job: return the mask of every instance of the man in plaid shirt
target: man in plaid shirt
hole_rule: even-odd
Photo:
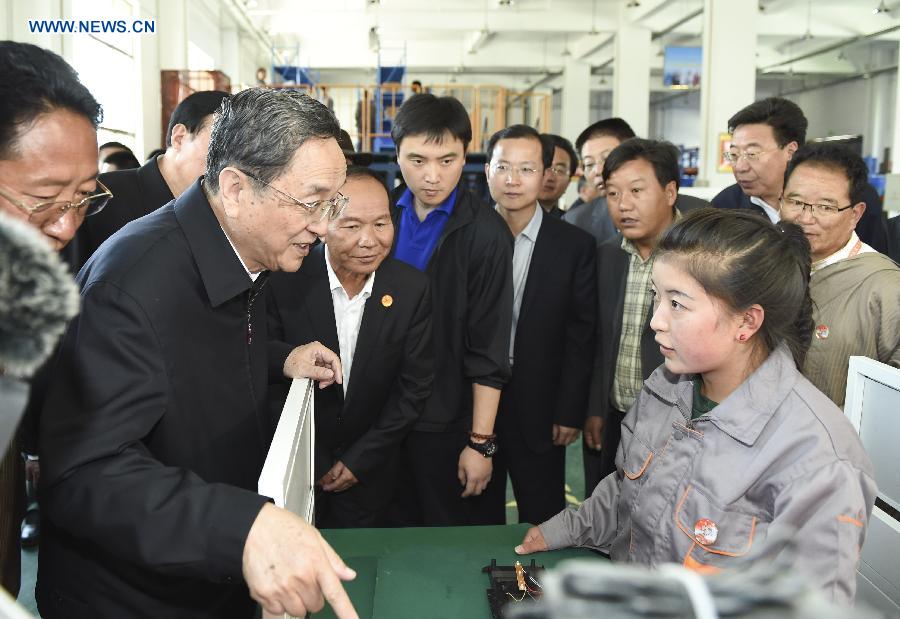
[[[585,441],[588,448],[601,451],[601,458],[585,458],[586,497],[601,479],[615,470],[614,462],[620,436],[620,423],[640,391],[644,380],[663,360],[649,324],[653,309],[650,285],[654,248],[663,231],[681,217],[675,206],[678,195],[679,173],[679,154],[677,148],[667,142],[633,138],[624,142],[608,154],[602,173],[610,216],[619,234],[598,247],[599,295],[598,347],[593,374],[590,400],[585,428]]]

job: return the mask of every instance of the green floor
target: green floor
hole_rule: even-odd
[[[566,499],[568,504],[576,506],[580,504],[584,493],[584,472],[582,462],[582,442],[580,438],[567,448],[566,461]],[[517,511],[511,484],[507,482],[507,523],[518,523]]]
[[[579,503],[584,491],[584,480],[582,462],[581,440],[572,444],[567,450],[566,475],[566,494],[568,503],[575,505]],[[37,615],[36,605],[34,599],[34,589],[37,567],[37,549],[22,551],[22,583],[20,591],[19,602],[29,611]],[[507,507],[507,523],[514,523],[518,521],[511,485],[507,484],[507,491],[508,500]]]

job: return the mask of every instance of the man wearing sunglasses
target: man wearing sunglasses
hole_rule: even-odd
[[[357,617],[339,581],[354,576],[312,526],[257,494],[257,483],[272,435],[266,400],[269,366],[263,287],[269,271],[297,271],[315,239],[347,203],[338,191],[344,182],[347,164],[336,139],[340,127],[328,109],[298,91],[253,88],[225,99],[212,129],[205,174],[174,201],[118,231],[90,259],[78,275],[83,310],[67,332],[42,420],[44,526],[36,595],[42,617],[127,617],[136,613],[150,617],[253,618],[256,600],[270,613],[300,616],[320,609],[327,598],[339,618]],[[275,370],[289,377],[311,377],[324,386],[343,380],[338,355],[316,342],[295,348]]]
[[[0,211],[9,216],[27,222],[39,231],[54,250],[63,252],[85,218],[103,208],[110,194],[97,181],[97,126],[101,117],[101,106],[80,82],[74,70],[58,55],[30,44],[2,41],[0,45]],[[19,588],[20,558],[18,542],[24,509],[24,469],[30,481],[36,484],[39,476],[35,425],[52,365],[48,363],[37,371],[31,382],[30,397],[22,424],[22,443],[11,445],[0,465],[0,564],[3,586],[15,596]],[[29,520],[23,530],[29,542],[36,534],[37,512],[30,509]],[[28,460],[23,464],[20,448]]]

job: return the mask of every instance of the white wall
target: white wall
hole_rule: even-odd
[[[801,107],[809,121],[808,139],[848,134],[863,134],[863,155],[876,157],[881,161],[883,157],[883,148],[892,146],[894,126],[894,108],[896,104],[896,72],[890,72],[867,79],[861,79],[787,96]],[[756,96],[763,94],[758,91]]]
[[[699,92],[692,92],[655,105],[651,103],[650,129],[648,137],[655,139],[663,139],[688,148],[699,147],[701,138],[700,109],[700,99]]]

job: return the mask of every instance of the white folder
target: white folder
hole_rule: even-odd
[[[275,504],[296,514],[313,524],[314,509],[314,385],[310,379],[294,379],[287,398],[258,483],[259,494],[273,499]],[[263,611],[263,619],[296,619],[287,614],[279,616]]]
[[[308,379],[294,379],[288,395],[258,483],[258,494],[271,498],[277,506],[287,509],[313,524],[314,509],[314,383]]]

